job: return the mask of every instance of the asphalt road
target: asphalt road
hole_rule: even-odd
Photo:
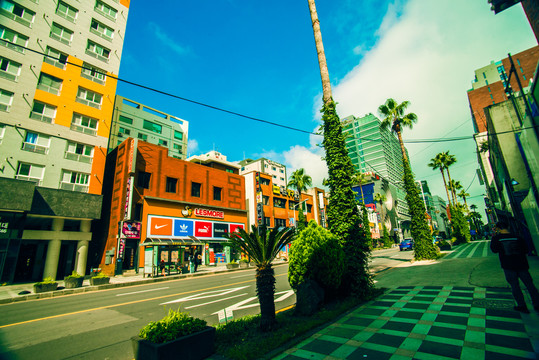
[[[180,309],[205,320],[211,325],[219,323],[218,311],[225,308],[232,309],[233,316],[237,318],[259,312],[255,283],[254,270],[248,270],[127,287],[9,304],[0,306],[0,359],[13,360],[34,359],[133,359],[130,338],[138,333],[141,328],[149,322],[159,320],[167,314],[169,309]],[[288,283],[287,276],[287,266],[276,266],[276,309],[282,309],[295,303],[295,296]]]

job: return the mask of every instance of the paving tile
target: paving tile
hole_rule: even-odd
[[[533,359],[533,357],[525,357],[518,356],[514,354],[508,354],[490,351],[485,351],[485,360],[509,360],[507,359],[514,360],[526,360]],[[533,356],[533,354],[530,354],[530,356]]]
[[[419,301],[432,302],[437,298],[433,296],[421,295],[417,295],[412,298],[413,301]]]
[[[519,312],[512,310],[489,309],[486,309],[486,315],[488,316],[501,317],[506,318],[521,319],[521,316]]]
[[[416,319],[419,320],[422,316],[423,315],[421,312],[403,311],[399,311],[393,316],[395,317],[412,319]]]
[[[406,337],[391,335],[381,333],[377,333],[373,335],[368,339],[369,344],[370,343],[371,343],[388,346],[398,348],[401,344],[406,338]]]
[[[373,315],[377,316],[382,315],[385,311],[385,309],[380,309],[370,308],[370,307],[362,310],[361,313],[363,315]]]
[[[374,321],[374,319],[361,317],[351,316],[351,317],[341,322],[344,324],[367,327],[369,325]]]
[[[346,339],[350,339],[357,335],[359,331],[357,330],[347,328],[337,327],[332,327],[334,328],[330,328],[323,334],[337,337],[341,337]]]
[[[417,352],[419,352],[438,355],[456,359],[460,359],[462,348],[458,346],[446,344],[426,340],[422,342],[422,343]]]
[[[512,336],[493,334],[487,332],[485,335],[485,343],[488,345],[493,345],[506,348],[515,349],[532,352],[534,351],[531,343],[528,337],[524,338]]]
[[[388,308],[393,306],[396,302],[392,301],[374,301],[370,306],[384,307],[388,307]]]
[[[412,331],[412,330],[416,325],[412,323],[405,322],[399,321],[389,321],[381,328],[385,329],[394,330],[408,332],[408,333]]]
[[[451,291],[449,295],[451,297],[458,297],[473,298],[473,292],[469,292],[455,291]]]
[[[429,331],[428,334],[433,336],[450,338],[460,340],[464,340],[465,338],[466,331],[464,330],[438,326],[432,326]]]
[[[468,319],[467,317],[439,314],[436,318],[435,322],[440,322],[450,324],[452,324],[467,325]]]
[[[504,330],[519,332],[521,332],[525,333],[526,331],[524,324],[515,322],[505,321],[494,320],[490,319],[486,319],[486,327],[489,328]]]
[[[473,301],[473,299],[469,298],[448,298],[445,303],[446,304],[460,304],[471,305]]]
[[[465,334],[465,339],[463,339],[467,342],[470,342],[484,344],[485,342],[485,332],[483,331],[473,331],[467,330]]]
[[[426,310],[428,307],[429,309],[430,304],[420,303],[409,302],[405,304],[403,308],[419,309]]]
[[[358,348],[347,357],[345,358],[347,359],[354,360],[359,359],[363,360],[367,359],[388,360],[391,358],[392,354],[365,348]]]
[[[473,291],[476,289],[472,287],[461,287],[455,286],[457,287],[453,287],[452,290],[459,291]]]
[[[341,346],[341,344],[324,340],[315,339],[301,348],[304,350],[314,352],[318,354],[323,354],[328,355],[332,353],[334,351]]]
[[[450,305],[444,305],[441,310],[442,311],[446,312],[459,313],[469,314],[470,310],[470,307],[466,306]]]

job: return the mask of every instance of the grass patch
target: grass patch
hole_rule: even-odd
[[[271,332],[260,332],[259,327],[260,315],[248,316],[217,326],[215,347],[217,356],[212,356],[211,358],[242,360],[257,359],[268,359],[308,337],[321,326],[334,321],[340,316],[383,293],[384,289],[374,289],[373,294],[370,298],[361,300],[350,298],[332,302],[327,304],[313,316],[302,316],[296,315],[294,309],[287,310],[276,314],[278,328]]]

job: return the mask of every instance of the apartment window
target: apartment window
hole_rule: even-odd
[[[311,204],[307,204],[307,213],[311,213],[312,211],[312,205]]]
[[[213,200],[220,201],[222,200],[222,188],[220,187],[213,187]]]
[[[91,32],[104,38],[107,40],[112,41],[114,30],[111,28],[101,23],[94,19],[92,19],[91,24],[90,32]]]
[[[166,192],[171,193],[176,193],[177,183],[178,179],[169,177],[167,177],[166,180]]]
[[[285,208],[286,202],[286,200],[279,198],[274,198],[273,205],[276,208]]]
[[[59,95],[61,88],[62,84],[62,80],[60,79],[44,73],[41,73],[40,76],[37,87],[39,89],[50,93],[55,95]]]
[[[270,184],[270,180],[265,178],[261,178],[260,181],[261,184],[264,185],[268,185]]]
[[[60,185],[60,189],[73,191],[84,192],[88,192],[90,175],[86,173],[82,173],[68,170],[63,170],[62,180]]]
[[[294,201],[289,201],[289,209],[292,210],[296,210],[298,205],[298,202]]]
[[[124,134],[129,136],[130,134],[130,129],[122,128],[124,127],[119,127],[119,134]]]
[[[68,144],[65,155],[66,159],[72,160],[89,164],[92,163],[94,147],[90,145],[87,145],[70,141]]]
[[[78,14],[78,9],[77,9],[62,1],[59,1],[56,10],[56,14],[74,23],[76,21]]]
[[[262,198],[263,205],[268,205],[269,203],[269,196],[267,196],[263,195],[263,200]]]
[[[56,108],[55,106],[44,103],[38,101],[34,101],[32,110],[30,114],[30,118],[48,123],[52,123],[56,113]]]
[[[174,143],[173,145],[173,149],[178,151],[181,154],[183,152],[182,147],[182,145]]]
[[[137,138],[143,140],[143,141],[147,141],[148,136],[146,134],[142,133],[138,133]]]
[[[0,12],[3,15],[15,21],[28,27],[31,27],[35,17],[35,12],[32,11],[10,0],[2,0],[0,4],[1,5]]]
[[[108,62],[110,54],[110,49],[107,48],[103,46],[88,40],[86,51],[87,54],[91,56],[95,57],[100,60],[106,62]]]
[[[53,22],[51,28],[50,37],[67,45],[71,45],[71,43],[73,36],[73,31],[70,30],[58,24]]]
[[[65,69],[65,67],[67,60],[68,56],[65,54],[53,48],[47,46],[45,53],[49,56],[44,56],[44,62],[45,62],[54,66],[61,69]]]
[[[94,108],[101,109],[102,95],[98,93],[92,91],[81,87],[79,87],[76,99],[77,102],[90,106]]]
[[[150,131],[160,134],[162,133],[162,126],[153,122],[145,120],[144,120],[143,124],[143,128]]]
[[[71,129],[79,132],[95,136],[97,134],[98,120],[93,118],[76,113],[74,113],[72,118]]]
[[[175,130],[174,131],[174,139],[181,140],[183,140],[183,133],[179,131]]]
[[[201,197],[201,185],[200,183],[192,182],[191,185],[191,196],[194,197]]]
[[[21,67],[22,65],[9,59],[2,57],[0,57],[0,77],[13,81],[17,80],[20,73]]]
[[[228,173],[234,173],[234,170],[232,169],[226,169],[224,170]]]
[[[286,219],[282,219],[277,218],[273,219],[275,220],[275,227],[277,228],[281,228],[286,227]]]
[[[0,111],[4,111],[7,112],[9,111],[12,104],[14,93],[1,89],[0,90]]]
[[[140,171],[138,174],[137,182],[137,186],[145,189],[149,189],[150,187],[150,185],[151,173]]]
[[[122,115],[119,116],[119,121],[129,124],[133,125],[133,119],[127,117]]]
[[[103,85],[105,84],[106,76],[106,71],[95,67],[86,63],[84,63],[82,68],[81,71],[81,76],[85,78],[100,84]]]
[[[0,124],[0,144],[1,144],[4,137],[5,131],[5,126],[6,128],[5,124]]]
[[[30,181],[36,183],[36,185],[40,185],[43,178],[44,166],[26,163],[20,163],[17,170],[16,179]]]
[[[158,142],[159,145],[164,146],[168,146],[168,141],[161,139],[159,139]]]
[[[113,8],[101,1],[97,0],[94,8],[96,12],[114,21],[116,20],[117,16],[117,10]]]
[[[33,152],[40,154],[47,154],[50,144],[50,136],[36,133],[28,131],[22,146],[22,150]]]
[[[26,47],[28,42],[28,37],[10,29],[0,25],[0,38],[9,42],[0,41],[0,45],[2,45],[21,53],[25,53],[24,47]]]

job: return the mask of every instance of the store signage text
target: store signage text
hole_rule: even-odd
[[[224,212],[222,211],[212,210],[201,208],[196,208],[195,211],[195,215],[201,217],[217,218],[222,219],[224,218]]]

